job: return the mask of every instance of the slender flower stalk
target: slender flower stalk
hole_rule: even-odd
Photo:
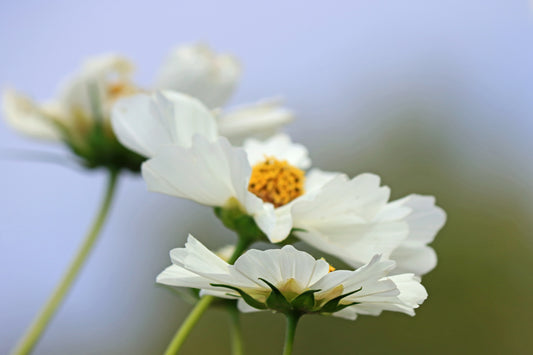
[[[232,355],[243,355],[243,344],[242,329],[240,321],[240,313],[236,306],[236,303],[228,306],[228,311],[230,318],[231,345]]]
[[[177,354],[186,339],[199,319],[215,299],[215,297],[208,295],[204,295],[198,302],[191,311],[176,333],[165,351],[164,355],[172,355]],[[233,253],[231,257],[228,261],[229,264],[233,264],[244,251],[252,244],[253,240],[244,237],[240,237]]]
[[[34,348],[70,289],[71,288],[94,245],[99,235],[108,214],[113,198],[119,174],[117,170],[110,170],[105,194],[99,210],[87,235],[77,254],[60,282],[47,302],[30,327],[21,339],[18,345],[13,352],[13,355],[22,355],[29,354]]]
[[[290,313],[286,315],[287,324],[286,329],[285,342],[284,346],[283,355],[291,355],[293,347],[294,339],[296,328],[301,315],[297,313]]]

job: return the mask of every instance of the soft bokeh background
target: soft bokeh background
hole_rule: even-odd
[[[291,1],[252,2],[248,1],[88,1],[35,1],[0,2],[0,85],[11,84],[41,100],[53,96],[58,82],[92,54],[115,50],[131,57],[138,65],[138,80],[149,85],[164,55],[177,44],[203,39],[219,50],[232,52],[242,60],[246,70],[232,103],[250,102],[265,96],[282,95],[300,118],[287,129],[296,140],[308,146],[315,166],[355,174],[368,171],[380,174],[396,198],[412,192],[432,194],[448,213],[448,222],[434,244],[439,256],[439,267],[423,279],[431,295],[415,318],[389,313],[377,318],[363,317],[354,322],[322,317],[304,317],[296,337],[295,354],[450,354],[527,354],[533,346],[533,276],[532,176],[533,122],[533,12],[527,0]],[[155,275],[169,264],[168,250],[182,245],[188,231],[215,248],[233,240],[206,207],[147,192],[141,178],[129,176],[122,180],[109,223],[76,285],[35,351],[40,354],[160,354],[190,306],[154,284]],[[2,123],[0,130],[0,286],[0,354],[8,353],[48,296],[80,242],[99,202],[105,176],[100,172],[87,173],[49,164],[7,159],[6,150],[16,148],[44,150],[65,154],[64,149],[19,137]],[[184,347],[184,354],[229,354],[226,313],[211,310],[199,323]],[[254,354],[280,353],[284,323],[281,315],[263,314],[243,316],[247,351]]]

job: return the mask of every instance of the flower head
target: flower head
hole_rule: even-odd
[[[427,296],[425,289],[413,274],[387,276],[395,263],[391,261],[381,261],[379,256],[375,256],[369,263],[354,271],[344,270],[330,271],[330,265],[322,259],[316,260],[310,255],[291,246],[264,251],[250,250],[238,258],[234,265],[230,265],[210,251],[193,237],[189,236],[185,248],[174,249],[170,253],[173,265],[164,270],[157,278],[157,282],[167,285],[198,288],[204,293],[231,299],[238,299],[240,310],[246,312],[268,309],[284,313],[293,312],[304,314],[326,314],[353,319],[359,314],[379,315],[383,310],[397,311],[412,315]]]
[[[362,174],[350,179],[345,174],[314,169],[305,172],[311,165],[307,150],[303,145],[293,143],[287,135],[277,134],[266,140],[246,139],[241,148],[232,146],[224,137],[217,137],[218,126],[216,119],[201,103],[187,96],[163,94],[152,97],[144,96],[125,99],[124,113],[133,112],[138,114],[114,115],[115,130],[121,141],[133,150],[151,157],[143,166],[143,175],[150,190],[188,199],[217,208],[217,213],[228,227],[237,230],[234,220],[246,216],[252,219],[244,224],[260,229],[257,234],[262,234],[272,242],[281,242],[291,235],[299,238],[327,253],[335,255],[355,267],[364,265],[375,253],[399,263],[397,272],[408,271],[421,275],[431,270],[436,264],[435,254],[428,245],[445,221],[445,213],[434,204],[434,198],[427,196],[412,195],[389,203],[390,189],[380,185],[380,178],[372,174]],[[116,110],[120,110],[123,106],[117,105]]]
[[[84,62],[79,71],[70,77],[62,84],[57,98],[45,104],[38,104],[27,97],[12,90],[5,91],[3,97],[3,109],[8,123],[21,133],[38,138],[65,142],[70,149],[83,160],[84,165],[90,168],[103,166],[115,169],[127,168],[134,171],[139,169],[141,158],[120,145],[116,139],[111,129],[109,117],[110,109],[117,99],[141,91],[132,83],[133,65],[128,59],[116,54],[106,54],[91,58]]]

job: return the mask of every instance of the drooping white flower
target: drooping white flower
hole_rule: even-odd
[[[157,282],[172,286],[199,288],[206,294],[211,294],[219,297],[239,300],[239,310],[246,312],[268,309],[284,312],[291,312],[327,314],[354,320],[358,314],[379,315],[383,310],[396,311],[414,315],[414,311],[428,296],[418,277],[411,274],[387,276],[394,267],[394,262],[381,260],[379,256],[374,256],[369,263],[354,271],[344,270],[335,270],[323,259],[317,260],[307,253],[290,246],[265,251],[249,250],[239,257],[234,265],[230,265],[209,250],[190,235],[184,248],[173,249],[170,254],[173,265],[165,269],[157,278]]]

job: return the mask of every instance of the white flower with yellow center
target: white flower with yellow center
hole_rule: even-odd
[[[379,177],[372,174],[362,174],[352,179],[341,173],[324,172],[316,169],[303,173],[311,164],[304,146],[292,143],[286,135],[277,135],[265,141],[246,139],[242,149],[233,147],[223,138],[217,138],[216,119],[199,101],[186,96],[173,93],[160,93],[151,97],[145,96],[132,97],[123,111],[117,106],[113,120],[115,130],[122,143],[140,154],[153,158],[144,164],[143,174],[150,190],[188,199],[207,205],[221,207],[223,211],[237,208],[254,219],[256,224],[271,242],[281,242],[291,233],[322,251],[335,255],[355,267],[365,264],[375,253],[398,262],[398,271],[408,271],[421,275],[431,270],[436,264],[435,252],[428,245],[445,221],[445,213],[434,205],[433,197],[414,195],[389,203],[390,189],[381,186]]]
[[[173,265],[165,269],[157,278],[157,282],[166,285],[201,289],[204,294],[211,294],[219,297],[239,300],[238,304],[241,311],[248,312],[269,309],[286,313],[295,312],[301,314],[329,314],[354,320],[358,314],[379,315],[383,310],[396,311],[414,315],[414,311],[428,296],[418,277],[411,274],[387,276],[394,267],[394,262],[381,260],[379,256],[374,256],[369,263],[354,271],[346,270],[333,270],[327,262],[322,259],[317,260],[307,253],[290,246],[265,251],[249,250],[239,257],[233,265],[227,263],[204,246],[190,235],[184,248],[173,249],[170,254]]]

